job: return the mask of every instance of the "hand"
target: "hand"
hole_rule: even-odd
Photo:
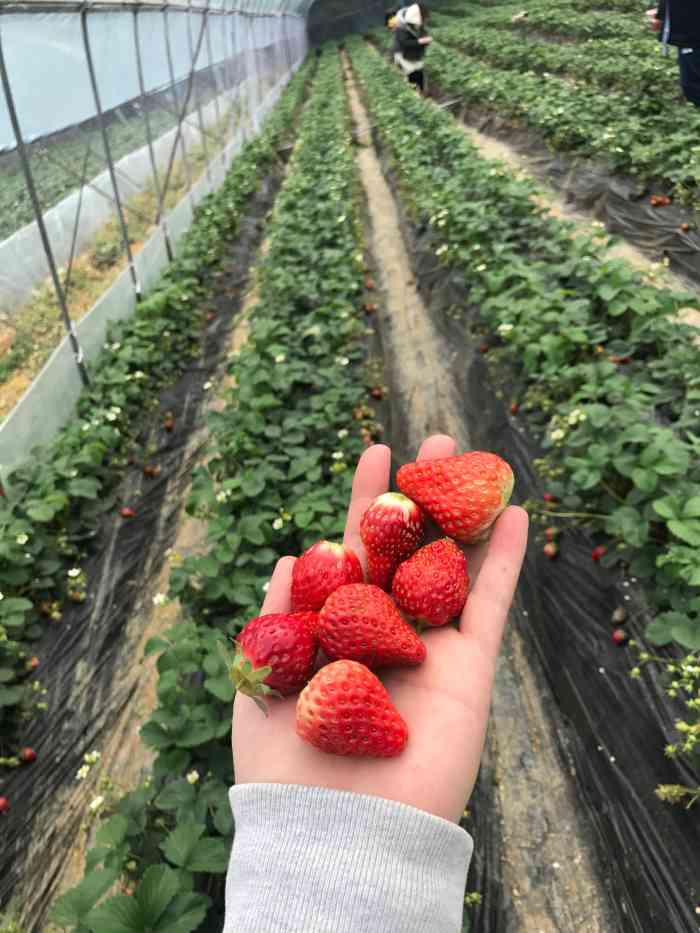
[[[428,45],[432,43],[433,39],[432,37],[428,36],[423,36],[425,37],[420,37],[418,40],[419,44],[424,45]]]
[[[428,659],[418,668],[393,669],[380,674],[387,690],[409,728],[409,742],[399,757],[388,759],[346,758],[322,753],[301,740],[295,733],[296,697],[270,701],[267,719],[247,695],[236,695],[233,720],[233,752],[237,783],[285,783],[326,787],[389,798],[457,822],[475,785],[486,730],[493,678],[502,636],[524,555],[527,536],[527,514],[519,507],[510,507],[498,518],[489,541],[468,551],[471,591],[458,629],[449,626],[424,632]],[[344,541],[367,564],[359,533],[360,519],[373,499],[389,488],[390,449],[378,444],[365,451],[356,470]],[[290,609],[290,585],[294,557],[283,557],[276,566],[262,610],[266,614]],[[453,455],[457,451],[453,439],[439,434],[424,441],[417,459],[434,459]]]

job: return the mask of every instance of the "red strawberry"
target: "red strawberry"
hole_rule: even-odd
[[[410,558],[399,566],[394,576],[392,594],[398,606],[404,613],[420,622],[432,626],[444,625],[461,613],[466,601],[469,587],[466,557],[450,539],[445,538],[422,547]]]
[[[510,410],[511,414],[515,415],[517,414],[519,410],[519,406],[517,402],[512,402],[510,406]]]
[[[120,514],[122,518],[129,519],[134,518],[136,514],[134,509],[130,507],[124,507],[120,510]]]
[[[424,531],[424,518],[420,508],[405,496],[398,493],[385,493],[374,500],[362,517],[360,528],[361,538],[367,553],[369,582],[388,590],[395,571],[399,564],[410,556],[422,543]]]
[[[612,635],[612,639],[614,643],[618,645],[622,645],[626,643],[628,637],[625,631],[620,628],[618,628],[613,631]]]
[[[557,497],[550,493],[544,493],[543,496],[543,501],[547,502],[548,503],[552,503],[557,502]]]
[[[545,544],[543,548],[543,554],[550,559],[554,559],[558,555],[559,549],[556,543],[552,541]]]
[[[484,343],[485,344],[481,344],[479,348],[479,352],[484,355],[488,353],[490,348],[488,344]]]
[[[591,555],[592,560],[597,561],[607,553],[607,549],[604,545],[600,545],[593,548]]]
[[[10,806],[8,798],[4,797],[5,796],[0,796],[0,814],[6,813],[8,811]]]
[[[296,732],[302,739],[326,753],[349,756],[394,757],[402,751],[408,739],[408,727],[392,703],[386,690],[378,678],[365,665],[349,660],[338,660],[320,669],[298,697],[296,713]]]
[[[384,395],[384,389],[380,386],[373,386],[370,391],[370,395],[374,398],[378,400],[382,399]]]
[[[545,537],[547,541],[554,541],[558,537],[560,533],[560,529],[554,526],[550,526],[545,529]]]
[[[229,674],[236,690],[250,696],[262,705],[257,698],[274,692],[285,695],[297,692],[307,683],[313,672],[318,644],[315,632],[318,622],[318,614],[307,612],[288,612],[259,616],[248,622],[237,638],[236,654]]]
[[[372,668],[396,665],[417,665],[424,661],[426,654],[426,646],[399,613],[392,599],[379,587],[368,584],[348,584],[339,588],[329,597],[321,611],[318,631],[321,647],[330,660],[347,659],[358,661]]]
[[[680,228],[682,232],[686,233],[690,231],[690,224],[687,222],[681,223]]]
[[[32,670],[36,669],[39,665],[39,661],[38,657],[34,656],[26,662],[27,669]]]
[[[474,451],[443,459],[419,461],[403,465],[397,473],[397,484],[402,492],[416,501],[440,527],[445,534],[463,543],[472,543],[486,537],[493,523],[505,508],[511,496],[514,482],[513,470],[501,457],[489,452]]]
[[[25,764],[32,763],[37,760],[37,755],[35,751],[31,748],[27,747],[20,750],[19,755],[20,761]]]
[[[323,540],[306,550],[294,564],[291,589],[291,606],[293,611],[320,611],[329,596],[343,584],[363,582],[364,577],[361,565],[354,551],[342,545]]]

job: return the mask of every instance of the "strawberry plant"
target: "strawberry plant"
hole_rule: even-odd
[[[202,201],[194,224],[183,240],[178,257],[166,271],[160,284],[138,307],[132,317],[114,328],[92,373],[91,387],[79,399],[75,417],[48,446],[4,477],[0,501],[0,732],[2,738],[0,766],[16,766],[16,748],[25,720],[46,709],[41,686],[42,672],[32,663],[33,645],[43,636],[47,623],[59,622],[66,600],[81,601],[86,597],[85,580],[78,564],[91,554],[87,539],[94,537],[108,510],[116,509],[115,496],[130,449],[144,424],[144,411],[156,404],[157,394],[184,372],[198,352],[204,329],[197,304],[211,294],[212,284],[208,277],[232,240],[263,174],[277,159],[277,148],[303,92],[308,69],[298,75],[262,135],[248,144],[235,162],[220,192]],[[123,519],[132,521],[137,512],[129,504],[119,506]]]
[[[700,713],[693,659],[700,645],[700,456],[695,426],[699,410],[698,351],[694,330],[676,321],[677,312],[690,298],[647,285],[629,266],[602,253],[600,236],[571,238],[569,225],[545,216],[531,199],[532,185],[509,175],[502,166],[482,160],[448,115],[418,99],[367,45],[355,40],[350,45],[353,67],[368,91],[366,101],[389,158],[405,204],[415,223],[431,230],[436,260],[464,281],[465,306],[480,307],[480,321],[494,336],[494,349],[489,353],[501,366],[509,361],[527,387],[523,406],[547,453],[540,465],[548,489],[536,512],[550,527],[553,519],[579,521],[606,540],[594,552],[607,567],[619,562],[628,573],[645,582],[645,594],[654,617],[645,634],[653,644],[674,646],[667,662],[673,675],[683,666],[685,680],[672,678],[669,694],[685,701],[690,739],[676,747],[697,766],[698,746],[693,740]],[[547,556],[555,557],[558,549],[552,540],[545,545]]]
[[[177,928],[184,931],[221,923],[222,879],[233,826],[226,792],[233,779],[230,745],[230,707],[234,689],[221,648],[257,611],[273,564],[281,554],[301,552],[320,537],[337,538],[344,524],[337,504],[347,502],[351,477],[347,466],[363,449],[361,430],[364,412],[362,291],[363,263],[349,120],[338,59],[323,56],[301,121],[287,179],[278,197],[268,228],[269,251],[259,265],[259,301],[251,313],[249,339],[228,365],[233,387],[225,392],[226,408],[210,415],[211,440],[207,462],[196,471],[187,508],[208,523],[207,552],[187,559],[171,572],[171,595],[179,598],[190,618],[148,644],[147,653],[159,652],[158,706],[140,733],[157,754],[152,776],[145,786],[106,804],[84,880],[57,903],[53,917],[66,929],[103,931],[147,883],[147,894],[156,877],[166,882],[160,903],[169,918],[177,908],[188,918]],[[95,906],[117,878],[134,893],[118,894]],[[133,912],[123,930],[146,933],[146,921]],[[179,879],[178,894],[169,883],[173,875]]]

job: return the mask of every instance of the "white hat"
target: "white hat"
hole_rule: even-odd
[[[419,4],[415,3],[407,7],[404,12],[404,20],[407,24],[417,28],[422,27],[422,16]]]

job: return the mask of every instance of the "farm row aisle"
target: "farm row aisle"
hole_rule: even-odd
[[[689,801],[698,782],[691,741],[669,755],[665,747],[679,740],[673,721],[694,723],[695,592],[688,576],[664,583],[654,563],[669,567],[674,540],[663,545],[655,530],[656,502],[687,479],[690,497],[699,479],[687,476],[694,440],[686,431],[695,422],[698,352],[693,343],[694,331],[673,321],[687,296],[652,287],[625,263],[608,256],[605,236],[571,236],[571,227],[551,217],[535,203],[536,185],[510,173],[503,164],[483,161],[450,114],[416,97],[370,46],[353,38],[347,44],[388,180],[403,205],[403,224],[421,297],[445,345],[443,369],[450,369],[461,399],[461,414],[472,447],[500,451],[517,469],[516,495],[527,500],[536,523],[514,618],[524,649],[517,661],[532,663],[537,691],[548,713],[579,816],[595,839],[592,862],[607,894],[602,899],[615,918],[601,921],[601,929],[695,931],[697,920],[700,837],[695,816],[654,796],[657,785],[676,785]],[[523,840],[508,819],[494,832],[494,800],[507,807],[516,769],[511,762],[506,770],[485,766],[481,791],[474,804],[475,832],[488,865],[473,886],[487,896],[474,917],[477,929],[506,929],[510,912],[518,915],[517,929],[538,913],[517,906],[523,889],[508,887],[513,868],[508,849]],[[659,652],[691,669],[682,695],[647,664],[634,647],[620,648],[611,638],[615,624],[623,625],[621,641],[642,634],[656,615],[650,634],[657,644],[678,643]],[[494,708],[493,735],[499,747],[515,745],[509,713],[527,677],[508,678],[506,654]],[[530,886],[550,907],[549,929],[574,929],[572,920],[556,925],[555,889],[541,870]],[[567,861],[551,860],[548,877],[561,870],[570,878],[572,859],[586,866],[580,844],[572,840]],[[541,756],[541,742],[532,738],[520,756],[520,770],[527,772]],[[543,553],[545,522],[558,537],[559,557],[550,562]],[[663,437],[664,464],[651,454]],[[658,464],[658,478],[634,471]],[[668,356],[678,360],[670,386]],[[541,847],[549,832],[533,832]],[[527,812],[536,820],[538,804]]]

